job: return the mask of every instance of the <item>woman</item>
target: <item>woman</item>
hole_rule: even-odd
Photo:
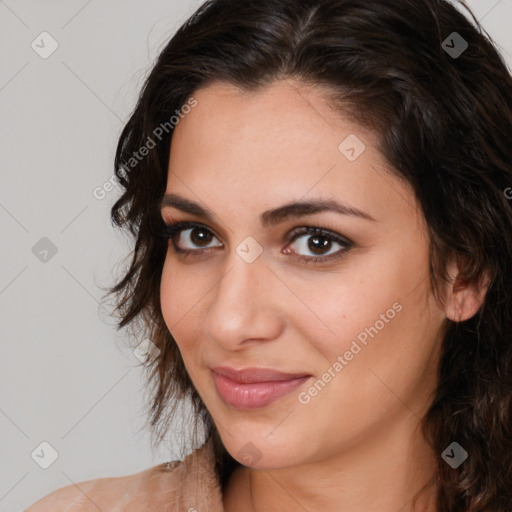
[[[130,476],[95,480],[59,489],[28,510],[341,511],[505,512],[512,510],[512,293],[512,213],[509,193],[512,182],[512,82],[508,69],[489,37],[452,5],[444,0],[262,0],[251,2],[213,0],[205,3],[167,44],[147,80],[135,110],[119,138],[115,164],[124,192],[111,211],[115,225],[129,229],[136,241],[131,267],[111,292],[116,296],[120,327],[134,326],[154,343],[150,379],[154,390],[150,424],[160,443],[182,398],[190,398],[195,408],[196,422],[207,430],[203,445],[184,459]]]

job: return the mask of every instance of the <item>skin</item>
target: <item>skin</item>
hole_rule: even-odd
[[[216,83],[193,93],[199,104],[176,126],[172,141],[166,190],[201,204],[215,214],[212,221],[168,206],[161,210],[164,222],[193,221],[203,224],[211,237],[200,243],[205,232],[186,228],[174,239],[181,248],[204,252],[200,255],[180,256],[170,240],[161,283],[161,304],[165,322],[176,341],[191,379],[213,418],[228,452],[244,465],[232,475],[223,497],[226,511],[354,511],[381,512],[434,511],[434,491],[431,483],[440,454],[433,453],[419,432],[420,420],[427,410],[435,391],[441,339],[448,319],[463,320],[476,314],[484,295],[456,281],[459,267],[454,257],[448,269],[453,279],[441,289],[444,306],[435,300],[429,279],[427,228],[412,189],[394,175],[377,148],[377,137],[329,106],[324,91],[286,79],[249,94],[227,84]],[[218,364],[236,368],[267,367],[286,372],[304,372],[313,376],[301,388],[265,407],[249,411],[238,410],[223,402],[216,390],[209,367]],[[328,211],[286,220],[274,226],[263,228],[258,217],[262,212],[296,200],[335,198],[368,213],[375,221]],[[299,393],[308,390],[347,351],[360,332],[374,325],[396,302],[403,306],[331,380],[306,405],[298,400]],[[315,235],[305,233],[292,242],[286,236],[304,225],[322,227],[348,238],[355,245],[346,251],[335,241],[316,253],[309,243]],[[354,162],[349,160],[337,148],[349,134],[355,134],[367,148]],[[264,251],[250,264],[235,249],[248,237],[254,238]],[[330,255],[342,250],[344,255],[323,265],[307,264],[297,257]],[[250,464],[241,456],[251,442],[259,451]]]

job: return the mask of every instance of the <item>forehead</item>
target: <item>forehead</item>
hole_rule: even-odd
[[[259,210],[309,195],[328,197],[335,196],[349,203],[358,202],[367,206],[379,198],[393,210],[393,201],[403,202],[403,195],[411,192],[404,190],[397,194],[397,186],[408,188],[406,184],[390,183],[397,179],[390,173],[388,164],[377,149],[377,136],[349,119],[331,105],[325,92],[320,88],[307,87],[291,80],[281,80],[256,91],[246,92],[230,84],[216,83],[193,93],[198,104],[175,127],[171,147],[167,191],[179,193],[188,197],[222,199],[226,194],[250,204],[259,197]],[[382,187],[383,179],[389,186]]]
[[[348,130],[356,131],[369,142],[374,142],[374,134],[344,119],[343,113],[334,108],[328,97],[325,89],[305,85],[290,79],[277,81],[253,91],[243,90],[231,84],[215,83],[194,93],[197,105],[177,126],[174,135],[178,138],[185,136],[196,137],[198,142],[214,145],[220,141],[228,145],[244,143],[246,150],[264,141],[273,140],[273,144],[265,148],[265,153],[283,147],[295,147],[305,140],[309,142],[306,146],[302,146],[302,152],[309,153],[321,142],[325,150],[330,143],[332,153],[337,154],[340,134]]]

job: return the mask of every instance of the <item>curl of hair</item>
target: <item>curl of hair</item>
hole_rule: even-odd
[[[439,512],[511,512],[512,503],[512,208],[503,191],[512,186],[512,77],[495,44],[463,2],[472,20],[445,0],[263,0],[244,2],[237,0],[211,0],[202,5],[165,45],[145,82],[134,111],[119,137],[114,166],[124,192],[111,209],[112,224],[128,231],[136,242],[128,270],[109,292],[115,297],[119,328],[135,326],[160,349],[160,354],[149,367],[148,381],[153,392],[149,422],[153,437],[159,445],[182,398],[192,400],[195,423],[204,426],[207,437],[213,436],[219,477],[223,486],[237,463],[225,450],[212,419],[189,378],[176,344],[163,319],[160,304],[160,280],[168,242],[154,235],[161,228],[157,205],[165,191],[172,134],[170,127],[144,159],[133,158],[135,154],[198,90],[220,80],[247,90],[256,90],[277,80],[297,79],[306,85],[320,86],[340,112],[377,133],[380,151],[399,177],[411,184],[421,206],[430,238],[430,277],[433,291],[441,280],[446,280],[446,261],[454,253],[464,262],[462,277],[467,283],[481,285],[486,274],[490,284],[483,304],[477,314],[462,323],[447,320],[435,397],[423,422],[423,434],[439,457],[435,482]],[[458,469],[453,469],[440,458],[443,451],[456,440],[470,455]],[[441,43],[455,31],[467,41],[468,49],[455,60],[444,51]]]

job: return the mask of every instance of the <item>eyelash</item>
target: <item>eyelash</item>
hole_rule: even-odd
[[[331,231],[322,228],[310,226],[304,226],[291,234],[288,244],[292,243],[298,238],[305,235],[319,235],[342,246],[343,248],[326,257],[313,257],[298,255],[297,258],[309,264],[322,264],[343,257],[348,250],[352,248],[353,242]],[[172,241],[175,251],[184,257],[191,256],[199,256],[210,251],[215,248],[208,248],[201,250],[188,250],[179,248],[176,244],[176,236],[186,229],[196,228],[206,230],[214,236],[216,235],[206,226],[202,224],[191,222],[179,222],[168,224],[164,222],[162,231],[158,235],[163,239]]]

